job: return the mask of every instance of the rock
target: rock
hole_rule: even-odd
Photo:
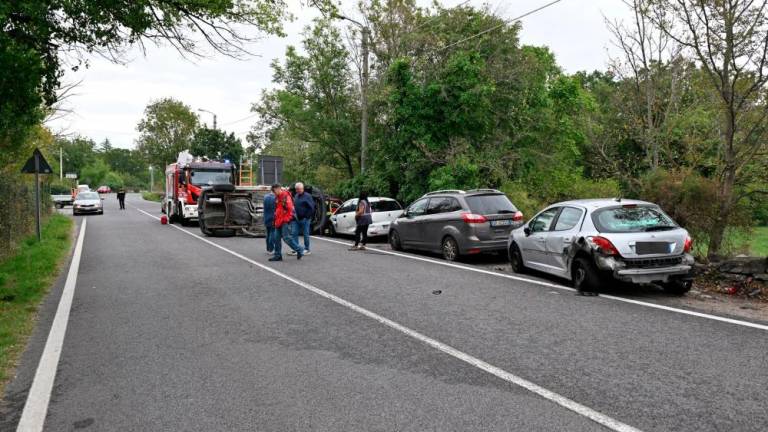
[[[717,268],[720,272],[739,274],[762,274],[768,272],[768,260],[765,258],[743,257],[739,257],[720,263]]]
[[[755,274],[754,277],[755,280],[761,281],[765,282],[768,281],[768,273],[762,273],[758,274]]]
[[[703,299],[713,299],[714,297],[710,295],[704,294],[700,296]]]

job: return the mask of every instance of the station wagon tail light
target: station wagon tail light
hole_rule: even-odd
[[[692,249],[693,244],[693,240],[691,237],[687,237],[685,240],[684,245],[684,252],[689,253]]]
[[[609,256],[615,256],[619,255],[619,252],[615,246],[613,245],[611,241],[604,237],[598,236],[588,237],[589,242],[597,249],[602,253]]]
[[[479,224],[487,222],[486,216],[470,213],[462,213],[462,219],[465,223],[470,224]]]
[[[518,222],[523,221],[524,216],[522,212],[517,210],[513,216],[513,221]]]

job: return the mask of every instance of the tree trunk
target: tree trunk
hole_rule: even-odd
[[[707,256],[710,260],[715,259],[719,256],[723,243],[725,230],[729,222],[731,212],[734,205],[734,189],[736,177],[736,169],[734,145],[735,133],[734,113],[730,110],[726,110],[726,123],[724,157],[725,166],[721,177],[719,195],[718,211],[715,219],[709,231],[709,244]]]

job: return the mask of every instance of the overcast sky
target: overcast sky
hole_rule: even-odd
[[[83,80],[65,104],[74,112],[48,125],[55,131],[86,136],[100,142],[107,138],[116,146],[131,148],[137,135],[135,128],[147,104],[154,99],[173,96],[195,109],[205,109],[217,113],[219,127],[234,133],[245,141],[245,135],[255,121],[250,110],[251,104],[258,100],[263,89],[272,87],[270,61],[282,57],[288,45],[300,45],[302,29],[319,13],[310,8],[301,7],[298,0],[287,0],[297,20],[286,24],[287,38],[267,37],[248,48],[261,56],[242,60],[216,56],[193,62],[183,59],[171,47],[150,48],[145,58],[139,50],[130,51],[128,64],[118,65],[99,58],[90,59],[90,68],[65,75],[64,82]],[[558,3],[522,20],[522,44],[547,45],[555,54],[560,65],[568,72],[583,70],[605,69],[610,47],[610,36],[605,27],[603,17],[624,19],[628,16],[628,10],[621,0],[563,0]],[[469,3],[480,8],[486,4],[501,16],[510,19],[547,3],[552,0],[477,0]],[[343,0],[343,12],[352,15],[357,0]],[[212,124],[212,115],[199,112],[202,123]],[[465,0],[441,0],[445,7],[458,5]],[[431,2],[420,0],[419,4],[427,6]]]

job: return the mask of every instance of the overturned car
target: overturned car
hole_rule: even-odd
[[[667,291],[674,294],[683,294],[691,289],[694,259],[691,254],[692,240],[687,231],[679,226],[657,205],[645,201],[614,199],[570,200],[546,208],[521,227],[511,232],[508,244],[509,257],[514,271],[523,272],[529,268],[566,278],[580,291],[595,291],[612,280],[617,280],[634,283],[658,283]]]

